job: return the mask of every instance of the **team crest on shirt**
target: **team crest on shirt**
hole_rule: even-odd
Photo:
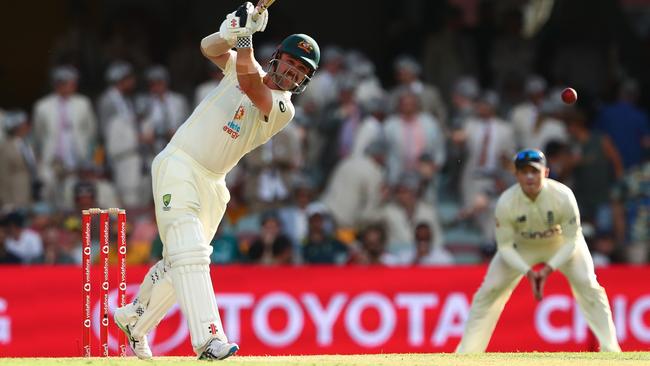
[[[165,211],[169,211],[171,208],[170,204],[171,202],[172,195],[170,194],[164,194],[162,198],[163,198],[163,210]]]

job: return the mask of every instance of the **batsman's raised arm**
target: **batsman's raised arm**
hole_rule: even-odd
[[[220,69],[224,69],[230,57],[232,51],[230,51],[234,44],[234,40],[227,38],[222,31],[224,28],[226,20],[224,20],[219,31],[209,35],[202,39],[201,44],[201,51],[203,55],[217,65]]]
[[[254,33],[265,29],[268,19],[268,11],[263,11],[260,15],[250,2],[246,2],[235,11],[227,15],[225,20],[221,24],[218,32],[209,35],[202,39],[201,44],[201,50],[204,56],[210,60],[223,70],[232,53],[230,50],[237,45],[238,38],[243,37],[250,37]]]

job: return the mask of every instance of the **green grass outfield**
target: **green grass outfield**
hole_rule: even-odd
[[[260,365],[341,366],[347,365],[370,366],[406,365],[411,366],[471,366],[475,365],[538,366],[625,365],[650,365],[650,352],[604,353],[584,353],[495,353],[468,355],[442,354],[393,354],[371,355],[330,355],[308,356],[275,356],[259,357],[237,356],[218,362],[217,365],[243,365],[247,366]],[[193,365],[206,363],[189,357],[157,357],[150,361],[141,361],[132,357],[124,359],[114,357],[109,359],[95,358],[88,359],[76,358],[0,358],[0,365],[34,365],[39,366],[64,365],[68,366],[107,365],[113,366],[132,365]]]

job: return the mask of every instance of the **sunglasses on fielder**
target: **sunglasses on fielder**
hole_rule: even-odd
[[[519,152],[515,155],[514,162],[516,168],[518,169],[528,165],[531,165],[539,169],[545,168],[547,164],[546,159],[544,155],[541,151],[533,149],[527,149]]]

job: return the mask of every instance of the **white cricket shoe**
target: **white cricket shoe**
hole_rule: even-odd
[[[221,341],[217,339],[212,339],[201,353],[198,358],[200,360],[222,360],[227,358],[235,354],[239,350],[239,346],[235,343],[226,343]]]
[[[131,329],[135,322],[133,319],[137,319],[138,315],[136,310],[132,309],[133,305],[132,304],[128,304],[123,307],[116,309],[114,315],[114,320],[116,324],[126,335],[130,346],[135,355],[140,359],[146,360],[152,358],[152,353],[147,340],[146,336],[138,339],[131,336]]]

